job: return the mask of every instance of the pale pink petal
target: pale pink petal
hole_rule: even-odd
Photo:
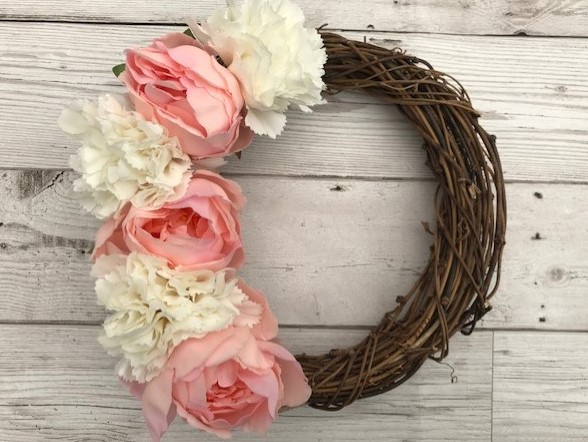
[[[245,206],[246,200],[240,186],[237,182],[225,178],[214,172],[206,170],[197,170],[194,175],[195,178],[204,178],[209,181],[214,183],[221,188],[228,197],[228,199],[235,205],[236,209],[241,210]]]
[[[217,63],[216,63],[211,66],[221,75],[222,75],[226,83],[228,92],[229,92],[234,100],[235,108],[237,113],[240,113],[244,105],[244,99],[239,82],[235,76],[231,74],[227,75],[227,71],[224,67]]]
[[[129,389],[129,392],[135,397],[140,400],[142,399],[144,390],[147,384],[143,383],[133,382],[135,381],[129,381],[119,377],[119,383]]]
[[[144,416],[154,442],[159,442],[162,436],[167,429],[171,420],[173,420],[173,416],[175,412],[172,402],[172,383],[174,376],[173,370],[167,370],[152,381],[147,384],[143,392],[142,400]]]
[[[266,407],[261,406],[256,409],[256,411],[250,415],[248,419],[243,426],[243,430],[247,432],[254,432],[266,435],[269,428],[273,420]]]
[[[253,415],[261,408],[268,417],[269,415],[267,408],[267,400],[256,395],[251,397],[259,400],[251,403],[247,403],[244,407],[240,408],[243,404],[235,404],[235,409],[222,414],[216,414],[214,419],[207,421],[203,420],[203,422],[216,428],[235,428],[246,425]]]
[[[246,126],[245,122],[243,119],[239,121],[239,125],[236,130],[236,138],[234,142],[227,151],[227,154],[240,152],[251,144],[253,140],[254,134],[253,130]]]
[[[123,235],[119,228],[122,221],[128,212],[131,204],[128,204],[120,209],[100,227],[95,236],[95,247],[92,255],[92,259],[96,259],[102,255],[107,253],[107,247],[109,243],[114,246],[123,254],[129,253],[129,250],[125,244]]]
[[[202,50],[193,46],[184,45],[168,49],[168,53],[172,60],[183,66],[193,74],[198,76],[215,88],[224,89],[228,86],[224,77],[234,77],[232,74],[221,66],[222,69],[215,69],[219,64],[214,57]]]
[[[126,56],[127,64],[126,68],[136,81],[141,84],[146,84],[155,77],[148,75],[154,72],[150,68],[149,70],[141,69],[146,66],[143,64],[146,60],[150,66],[156,65],[158,69],[169,71],[179,71],[179,66],[174,63],[167,53],[157,49],[158,48],[144,48],[140,49],[130,49],[126,51]]]
[[[172,386],[172,394],[173,400],[183,404],[187,403],[190,399],[190,393],[191,383],[188,383],[185,378],[184,379],[175,381]],[[191,381],[195,383],[195,381]]]
[[[233,325],[237,327],[252,327],[259,323],[261,318],[261,315],[263,311],[263,307],[261,305],[249,300],[247,300],[240,305],[239,310],[239,314],[234,320]]]
[[[293,407],[297,407],[306,403],[310,397],[312,392],[301,366],[291,353],[283,347],[273,342],[259,342],[261,350],[274,354],[281,369],[281,376],[284,387],[284,397],[280,406]]]
[[[171,94],[167,91],[158,87],[158,85],[154,83],[151,83],[146,85],[144,92],[146,97],[153,105],[158,106],[167,107],[171,103],[176,103],[176,98]]]
[[[170,136],[177,137],[181,147],[184,152],[199,159],[226,155],[226,146],[213,144],[205,138],[203,132],[198,128],[193,126],[189,126],[180,119],[175,117],[164,109],[154,109],[155,115],[155,120],[167,128]],[[234,135],[228,135],[229,138]]]
[[[301,406],[307,403],[312,393],[312,390],[308,383],[308,381],[301,368],[299,362],[282,362],[278,361],[282,369],[282,381],[284,385],[284,395],[280,406],[284,406],[292,408]]]
[[[258,291],[248,286],[244,280],[240,279],[237,285],[248,297],[252,301],[262,306],[263,310],[260,323],[253,327],[252,332],[257,339],[264,340],[270,340],[275,338],[278,333],[278,324],[277,319],[270,309],[267,299]]]
[[[238,375],[238,368],[237,364],[231,361],[229,361],[219,366],[216,372],[217,381],[220,387],[229,387],[235,383],[237,379]]]
[[[194,110],[191,106],[187,98],[185,97],[175,100],[175,101],[166,105],[165,109],[161,109],[160,113],[168,118],[182,124],[183,127],[188,128],[191,132],[196,134],[203,139],[206,138],[207,134],[206,128],[198,121],[197,116]]]
[[[205,362],[205,366],[210,367],[218,366],[238,356],[240,357],[242,353],[250,351],[247,347],[250,337],[249,330],[244,328],[231,328],[227,330],[230,335],[230,339],[226,339],[211,352]],[[206,340],[205,336],[202,340]]]
[[[267,398],[268,404],[268,411],[272,418],[274,419],[278,410],[279,388],[278,381],[273,371],[269,370],[264,374],[255,373],[248,370],[243,370],[239,372],[239,377],[249,388],[253,392],[263,397]]]
[[[184,419],[185,419],[188,424],[198,429],[203,430],[220,438],[225,439],[232,439],[232,434],[230,429],[224,429],[214,428],[210,426],[205,424],[187,411],[181,406],[177,405],[177,414]]]
[[[147,73],[144,73],[138,63],[138,59],[141,55],[140,51],[128,50],[126,53],[126,64],[125,69],[118,78],[126,84],[128,82],[129,86],[132,86],[136,90],[141,89],[142,86],[152,80],[153,77]]]
[[[178,379],[182,379],[196,368],[208,365],[212,366],[214,361],[223,361],[232,359],[243,345],[243,336],[239,333],[235,333],[234,329],[227,329],[222,331],[208,334],[204,337],[200,339],[190,339],[183,342],[176,347],[172,353],[168,361],[168,367],[174,368]],[[221,354],[224,350],[225,354]]]
[[[273,355],[261,351],[258,342],[248,328],[234,328],[237,330],[243,330],[243,334],[248,338],[244,342],[236,358],[240,362],[241,366],[259,373],[271,369],[274,363]]]
[[[129,85],[131,84],[129,79],[130,77],[125,71],[121,74],[119,78],[127,85],[128,92],[136,111],[140,113],[146,120],[159,122],[155,108],[150,104],[146,98],[137,92]]]
[[[190,381],[188,390],[189,394],[188,399],[184,402],[189,409],[201,408],[206,407],[207,395],[206,397],[207,390],[206,385],[205,378],[202,373],[195,379]]]
[[[167,259],[175,265],[187,267],[202,266],[211,265],[215,262],[223,259],[225,256],[214,252],[213,247],[216,240],[209,241],[188,237],[182,237],[175,235],[172,240],[164,241],[154,237],[150,234],[142,229],[138,229],[133,236],[129,238],[128,244],[133,250],[163,257]]]
[[[184,45],[190,45],[202,48],[201,44],[189,36],[183,33],[177,32],[172,32],[158,38],[157,41],[162,42],[166,47],[171,48]]]
[[[193,176],[188,187],[188,192],[189,198],[194,196],[210,198],[213,197],[220,196],[228,200],[229,198],[224,188],[229,187],[229,183],[225,184],[222,181],[227,181],[213,172],[205,171],[197,171]],[[184,201],[189,200],[187,199],[166,205],[169,208],[173,208],[186,207],[187,205]],[[216,177],[220,177],[220,181],[216,181]]]
[[[226,132],[230,127],[228,123],[223,102],[217,98],[207,90],[203,88],[194,87],[187,90],[187,99],[195,115],[195,117],[206,131],[206,135],[209,136],[214,134]]]

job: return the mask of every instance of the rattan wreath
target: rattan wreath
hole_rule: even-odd
[[[447,356],[449,338],[458,331],[470,335],[476,324],[491,308],[488,302],[496,291],[499,282],[502,250],[505,243],[506,215],[507,211],[503,176],[494,136],[488,134],[478,123],[479,115],[473,108],[467,93],[453,77],[435,70],[427,61],[405,54],[401,49],[387,49],[363,42],[349,40],[339,35],[320,30],[328,56],[324,79],[330,93],[349,91],[365,93],[397,106],[410,120],[423,137],[428,165],[439,182],[433,206],[437,224],[434,230],[425,225],[433,240],[430,257],[424,270],[408,294],[396,297],[397,307],[385,314],[381,321],[359,345],[346,349],[337,349],[320,356],[297,355],[312,388],[309,406],[326,410],[338,410],[359,399],[381,394],[398,386],[411,377],[428,358],[440,361]]]

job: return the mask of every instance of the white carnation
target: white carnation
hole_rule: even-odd
[[[224,329],[233,324],[252,327],[260,321],[262,306],[250,300],[237,286],[237,280],[230,271],[215,272],[204,270],[181,272],[169,268],[165,260],[155,257],[131,252],[126,258],[120,254],[100,257],[93,268],[94,275],[99,277],[96,283],[98,302],[111,312],[105,321],[99,341],[112,356],[123,356],[117,366],[119,376],[125,379],[140,382],[148,382],[161,372],[173,348],[185,339],[202,337],[208,333]]]
[[[74,182],[74,190],[80,193],[80,199],[83,207],[99,218],[106,218],[115,212],[121,205],[130,200],[136,207],[153,209],[161,207],[165,202],[182,196],[186,189],[189,181],[191,164],[188,156],[182,152],[176,138],[168,138],[164,128],[159,124],[147,121],[137,112],[127,111],[118,99],[110,95],[103,95],[96,101],[79,101],[64,109],[59,119],[61,129],[81,140],[82,144],[77,153],[71,157],[70,163],[73,169],[80,173],[81,177]]]
[[[228,7],[218,11],[203,24],[190,23],[193,33],[201,42],[214,48],[228,68],[239,80],[248,110],[245,122],[255,133],[268,135],[273,138],[282,131],[286,121],[284,113],[290,104],[296,105],[305,112],[310,112],[309,106],[321,103],[321,92],[325,86],[322,78],[327,57],[321,37],[316,30],[304,27],[304,17],[300,8],[289,0],[245,0],[239,9],[234,1],[227,1]]]

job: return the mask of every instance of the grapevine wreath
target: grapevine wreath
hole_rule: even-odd
[[[264,433],[282,408],[305,405],[336,411],[359,399],[383,393],[408,380],[428,358],[440,361],[448,354],[448,339],[459,330],[468,335],[490,307],[488,302],[498,286],[506,223],[505,187],[495,141],[480,125],[467,93],[454,78],[434,70],[429,64],[398,49],[389,50],[318,29],[305,28],[302,11],[288,0],[245,0],[241,6],[231,2],[202,23],[192,22],[189,30],[158,37],[150,46],[126,50],[126,62],[112,69],[128,90],[126,96],[103,95],[94,101],[78,101],[65,108],[59,120],[60,128],[82,142],[70,165],[80,174],[73,185],[84,208],[105,222],[97,233],[93,258],[98,302],[109,312],[98,340],[110,354],[119,357],[116,370],[122,384],[141,400],[145,419],[154,441],[159,440],[177,414],[195,427],[226,438],[235,427]],[[358,91],[396,105],[423,136],[428,163],[439,182],[434,202],[436,228],[424,225],[433,238],[430,260],[415,284],[359,345],[318,356],[293,356],[276,341],[278,324],[264,296],[238,277],[237,271],[244,263],[240,218],[245,199],[238,184],[218,174],[226,156],[242,153],[256,134],[277,138],[286,123],[285,111],[292,106],[311,113],[310,107],[324,102],[322,96],[342,91]]]

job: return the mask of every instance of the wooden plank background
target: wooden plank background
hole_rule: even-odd
[[[470,93],[486,128],[497,136],[507,182],[509,225],[502,283],[491,311],[472,337],[455,336],[446,365],[429,362],[410,382],[387,394],[359,402],[341,412],[329,414],[304,407],[286,412],[270,430],[268,441],[588,441],[588,183],[588,85],[588,0],[411,0],[337,1],[299,0],[311,24],[343,30],[344,35],[389,47],[399,46],[457,77]],[[144,44],[161,33],[179,29],[186,16],[205,17],[223,0],[178,1],[2,0],[0,4],[0,317],[0,441],[144,441],[147,437],[138,404],[117,385],[110,360],[95,341],[104,312],[95,304],[88,259],[97,222],[79,208],[72,193],[68,157],[76,147],[54,124],[62,106],[71,99],[124,90],[110,72],[126,47]],[[292,351],[318,352],[357,342],[417,277],[428,257],[429,238],[420,222],[430,220],[434,184],[424,162],[419,136],[395,109],[364,97],[341,94],[309,116],[291,111],[287,131],[277,142],[258,138],[239,161],[232,159],[223,171],[242,185],[249,201],[243,216],[248,261],[243,273],[250,283],[265,291],[283,326],[281,337]],[[212,440],[177,421],[164,441]],[[236,440],[259,440],[255,435],[238,434]]]
[[[506,179],[513,181],[535,181],[584,182],[588,181],[588,133],[585,116],[588,87],[583,78],[588,69],[588,40],[577,38],[570,39],[452,36],[352,32],[344,34],[357,39],[366,39],[386,47],[401,46],[427,60],[439,69],[455,74],[471,94],[484,124],[499,140]],[[112,74],[111,67],[122,59],[124,48],[144,44],[157,35],[186,27],[35,23],[6,23],[0,29],[0,39],[5,45],[0,52],[0,67],[4,81],[0,82],[0,99],[6,115],[0,115],[0,158],[5,167],[63,169],[75,145],[64,135],[55,130],[54,123],[63,105],[74,98],[91,97],[103,91],[122,91],[121,85]],[[286,130],[279,143],[259,136],[240,161],[232,160],[226,173],[317,176],[345,176],[379,178],[426,178],[431,176],[424,164],[424,155],[420,147],[422,141],[396,109],[357,95],[334,96],[335,102],[318,108],[312,115],[291,112]],[[559,58],[557,70],[545,62],[546,54]],[[28,149],[15,149],[13,145],[25,142]],[[465,57],[455,57],[456,48],[469,55]],[[99,46],[89,35],[100,35]]]
[[[17,359],[0,354],[0,440],[26,442],[56,439],[74,441],[145,441],[149,438],[141,417],[139,404],[122,389],[112,374],[112,365],[95,339],[98,327],[70,326],[35,326],[29,327],[27,340],[20,345]],[[357,404],[339,413],[325,413],[305,407],[292,410],[281,416],[271,429],[269,440],[296,442],[310,440],[341,441],[359,440],[380,441],[401,440],[422,441],[437,440],[435,426],[425,431],[427,421],[435,422],[437,426],[451,428],[455,440],[487,440],[490,433],[492,350],[492,333],[478,333],[468,339],[460,336],[454,344],[456,352],[446,360],[456,371],[459,381],[451,383],[452,369],[446,365],[427,363],[411,382],[391,394]],[[321,352],[330,349],[332,345],[351,345],[363,337],[364,331],[343,330],[287,329],[280,334],[285,344],[293,351]],[[178,420],[163,441],[213,441],[218,439],[197,432]],[[4,346],[19,339],[22,330],[17,325],[0,326],[0,341]],[[259,435],[238,434],[236,440],[259,441]]]

